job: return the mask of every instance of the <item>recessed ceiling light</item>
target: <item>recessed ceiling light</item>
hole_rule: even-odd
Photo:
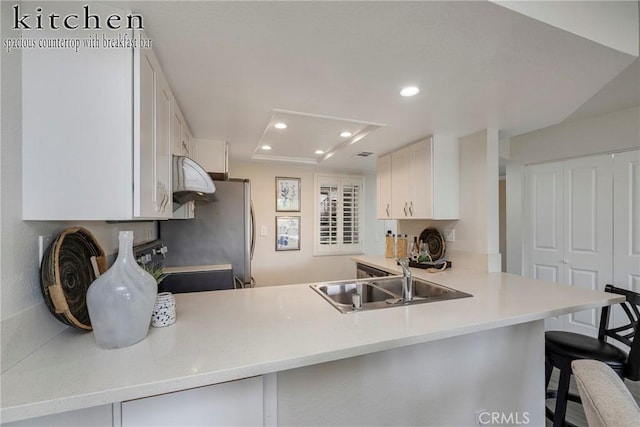
[[[406,87],[401,90],[400,92],[401,96],[406,97],[414,96],[420,92],[419,88],[414,86],[409,86],[411,87]]]
[[[265,145],[261,146],[261,148],[262,150],[266,150],[267,151],[272,149],[273,148],[269,145]]]
[[[287,125],[286,124],[282,122],[279,122],[274,124],[274,127],[278,129],[286,129],[287,127]]]
[[[316,149],[315,154],[319,155],[324,154],[324,151],[322,150],[317,150]]]
[[[352,133],[348,131],[344,131],[340,133],[340,136],[344,138],[348,138],[348,137],[352,136]]]

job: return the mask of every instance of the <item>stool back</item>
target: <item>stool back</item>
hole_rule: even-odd
[[[606,341],[607,336],[624,344],[630,348],[626,365],[625,364],[624,376],[629,379],[635,381],[640,380],[640,340],[633,340],[638,331],[640,318],[640,294],[608,284],[605,288],[605,292],[613,293],[625,296],[626,300],[619,305],[627,317],[628,322],[622,326],[614,327],[609,327],[609,323],[611,310],[611,306],[603,307],[601,315],[598,337],[599,341]]]

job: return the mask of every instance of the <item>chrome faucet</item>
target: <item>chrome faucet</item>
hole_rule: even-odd
[[[398,258],[398,262],[402,268],[403,273],[402,294],[402,301],[413,301],[413,291],[412,274],[409,268],[409,258]]]

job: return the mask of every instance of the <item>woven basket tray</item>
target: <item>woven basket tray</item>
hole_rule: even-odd
[[[82,330],[92,330],[86,303],[86,294],[90,285],[96,278],[96,273],[91,260],[93,256],[101,274],[107,269],[105,253],[89,231],[80,227],[73,227],[64,230],[47,249],[44,254],[40,270],[41,288],[45,302],[53,316],[63,323]]]

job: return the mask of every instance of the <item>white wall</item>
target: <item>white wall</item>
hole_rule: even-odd
[[[640,147],[640,109],[637,107],[598,116],[560,124],[511,138],[509,162],[507,166],[507,271],[516,274],[522,274],[522,219],[524,166],[532,164],[542,163],[583,156],[626,150]]]
[[[0,296],[1,370],[3,371],[67,327],[51,316],[44,304],[40,289],[38,256],[38,235],[57,235],[65,228],[72,225],[83,226],[92,232],[107,254],[117,251],[117,234],[120,229],[133,229],[137,242],[155,237],[155,223],[122,224],[114,225],[101,222],[68,223],[56,222],[24,222],[21,217],[22,144],[21,89],[21,55],[19,49],[8,53],[4,49],[1,54],[1,103],[0,228]],[[2,38],[16,37],[11,28],[13,2],[1,2]]]
[[[230,176],[234,178],[248,178],[251,182],[251,190],[255,213],[257,234],[254,256],[252,263],[252,274],[258,286],[263,286],[313,282],[317,281],[350,279],[355,277],[355,265],[349,256],[313,256],[314,186],[314,172],[348,173],[304,166],[278,165],[260,162],[233,162],[230,166]],[[365,182],[365,225],[364,244],[365,252],[369,254],[383,254],[382,240],[384,232],[383,221],[375,221],[375,176],[367,175]],[[275,212],[275,176],[301,178],[301,212]],[[301,238],[299,251],[275,251],[275,216],[297,216],[301,216]],[[267,227],[267,236],[259,236],[262,226]],[[375,239],[380,234],[380,241]]]

